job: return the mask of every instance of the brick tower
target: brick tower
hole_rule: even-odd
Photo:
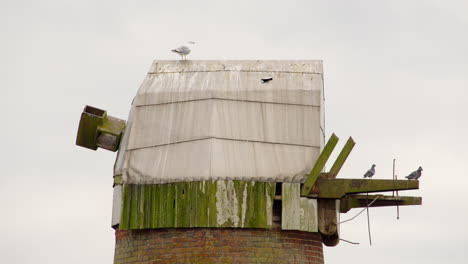
[[[362,205],[356,193],[419,188],[416,181],[389,181],[376,184],[360,180],[349,182],[335,178],[355,142],[350,138],[329,173],[322,173],[326,161],[338,139],[334,134],[325,146],[324,141],[323,74],[321,61],[155,61],[134,98],[128,120],[124,121],[107,115],[106,111],[87,106],[82,114],[76,144],[92,149],[103,148],[118,152],[114,168],[114,196],[112,226],[116,231],[115,264],[136,263],[324,263],[322,244],[333,246],[339,242],[338,214]],[[420,204],[420,199],[378,197],[375,206]]]

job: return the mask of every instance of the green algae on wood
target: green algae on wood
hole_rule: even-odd
[[[106,149],[114,152],[118,150],[122,134],[125,127],[125,121],[108,115],[107,116],[107,111],[90,106],[86,106],[83,111],[80,120],[76,141],[76,145],[91,149],[96,151],[98,147]]]
[[[315,193],[310,195],[310,197],[327,198],[335,198],[340,199],[347,194],[378,192],[391,191],[404,190],[419,189],[419,181],[399,180],[361,179],[335,179],[319,178],[316,183],[318,191],[318,195]]]
[[[265,182],[225,181],[207,181],[144,185],[123,184],[122,197],[122,211],[119,229],[167,228],[172,227],[234,227],[257,228],[269,228],[272,224],[272,207],[275,188],[275,183]]]
[[[329,139],[323,150],[320,154],[314,165],[303,186],[301,192],[302,196],[307,196],[310,192],[320,174],[325,166],[326,163],[337,143],[339,139],[334,133],[333,133]]]
[[[345,145],[335,161],[331,168],[329,172],[330,173],[336,178],[336,177],[341,169],[347,158],[351,152],[355,145],[355,141],[350,136]]]

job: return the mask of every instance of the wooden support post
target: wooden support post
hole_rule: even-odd
[[[338,244],[339,240],[338,211],[339,206],[336,205],[339,203],[339,200],[333,199],[318,199],[318,228],[320,235],[321,233],[323,243],[327,246],[335,246]]]
[[[319,175],[323,169],[328,159],[336,145],[339,139],[335,134],[332,134],[323,150],[317,160],[313,168],[302,187],[301,194],[303,196],[307,196],[310,192],[316,181]]]

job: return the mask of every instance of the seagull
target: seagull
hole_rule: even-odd
[[[180,46],[175,49],[171,50],[171,51],[180,55],[182,60],[186,60],[186,56],[191,52],[190,48],[187,46],[184,45]],[[192,41],[190,41],[186,44],[191,45],[196,43]]]
[[[404,177],[408,179],[408,180],[412,180],[412,179],[416,180],[420,178],[422,174],[423,169],[422,168],[420,165],[418,169],[407,176]]]
[[[364,178],[371,178],[375,173],[375,166],[377,165],[373,164],[371,168],[364,174]]]
[[[261,79],[262,81],[262,83],[266,83],[274,79],[271,77],[267,78],[263,78]]]

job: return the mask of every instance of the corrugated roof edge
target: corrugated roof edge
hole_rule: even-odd
[[[168,73],[189,72],[199,72],[222,71],[237,71],[260,72],[289,72],[315,74],[323,74],[323,60],[155,60],[150,67],[148,74]]]

